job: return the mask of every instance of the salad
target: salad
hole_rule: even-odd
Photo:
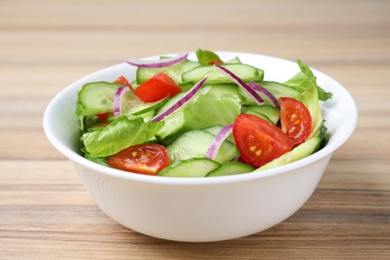
[[[316,78],[310,68],[299,59],[297,64],[301,70],[285,82],[264,81],[265,69],[242,63],[239,56],[229,60],[222,60],[216,52],[199,49],[195,51],[197,60],[188,60],[188,52],[168,57],[161,57],[157,60],[145,60],[127,59],[128,66],[137,66],[136,79],[130,83],[124,75],[119,75],[115,82],[91,82],[84,85],[78,93],[76,114],[81,124],[80,151],[87,159],[106,166],[135,173],[162,176],[185,177],[208,177],[247,173],[268,169],[289,163],[306,157],[322,148],[329,138],[321,112],[319,103],[330,99],[333,95],[317,85]]]

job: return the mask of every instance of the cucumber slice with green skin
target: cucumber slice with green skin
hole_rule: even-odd
[[[118,88],[124,84],[119,83],[115,83],[105,82],[94,82],[85,84],[79,92],[78,97],[76,112],[76,116],[91,116],[97,114],[109,112],[113,112],[113,107],[114,97],[116,92]]]
[[[179,83],[178,85],[182,90],[182,92],[185,92],[191,89],[194,85],[190,82],[185,82],[187,83]]]
[[[187,160],[179,161],[165,168],[157,174],[159,176],[172,177],[206,177],[207,173],[221,166],[221,164],[215,161],[205,158],[193,158]]]
[[[182,74],[182,82],[190,82],[195,83],[199,81],[205,77],[208,77],[206,84],[228,83],[232,83],[231,78],[224,73],[218,70],[215,66],[209,65],[199,66]],[[236,75],[246,82],[253,81],[261,81],[264,75],[264,71],[255,67],[246,64],[232,63],[226,63],[220,65],[232,71]]]
[[[133,115],[138,115],[142,116],[143,114],[148,113],[151,111],[153,111],[167,103],[169,99],[169,97],[167,97],[158,101],[154,102],[145,102],[143,101],[134,94],[134,92],[130,91],[126,93],[125,93],[123,98],[122,101],[122,114]]]
[[[289,152],[288,152],[268,163],[255,170],[256,171],[260,171],[270,169],[290,163],[304,158],[314,153],[318,148],[321,143],[322,139],[318,136],[311,138],[305,142],[299,145]]]
[[[184,60],[183,62],[170,66],[162,68],[138,68],[136,73],[137,79],[137,84],[139,85],[141,84],[155,75],[161,72],[165,73],[174,80],[178,84],[182,82],[181,75],[185,72],[190,70],[200,65],[200,63],[198,62],[188,60]]]
[[[273,124],[273,122],[265,115],[254,110],[248,110],[244,112],[246,113],[244,114],[249,114],[257,116]]]
[[[245,112],[251,114],[252,112],[256,112],[256,114],[254,115],[260,114],[264,115],[269,121],[275,125],[277,124],[280,118],[280,109],[270,105],[264,105],[260,106],[249,106]]]
[[[207,177],[225,176],[232,175],[247,173],[251,172],[255,169],[253,166],[235,161],[231,161],[231,162],[226,163],[215,169],[209,172],[206,176]]]
[[[124,85],[120,83],[98,82],[92,82],[84,85],[78,94],[78,97],[76,113],[77,116],[90,116],[103,113],[113,112],[114,108],[114,97],[119,87]],[[164,105],[169,99],[168,97],[155,102],[145,102],[136,96],[133,91],[130,90],[125,93],[122,98],[122,114],[135,115],[140,115],[154,110]]]
[[[238,87],[236,84],[226,83],[222,83],[220,84],[207,84],[202,87],[201,93],[209,96],[215,99],[219,99],[225,97],[227,97],[237,101],[238,103],[240,100],[240,98],[238,94]]]
[[[290,97],[294,98],[298,96],[300,93],[294,89],[281,83],[268,81],[255,81],[255,83],[265,88],[277,99],[280,97]],[[257,104],[254,99],[247,94],[243,89],[239,88],[238,91],[239,96],[242,101],[243,104],[256,105],[258,105]],[[268,100],[264,98],[265,103],[263,104],[267,105],[271,105]],[[263,93],[256,91],[261,97],[263,97]]]
[[[280,97],[289,97],[293,98],[297,97],[300,93],[296,90],[288,86],[281,83],[276,82],[272,81],[256,81],[255,83],[265,88],[272,93],[275,97],[277,99]]]
[[[192,158],[203,158],[214,139],[215,135],[212,134],[203,130],[191,130],[181,135],[176,139],[169,145],[167,147],[170,163],[174,163],[180,161]],[[225,140],[222,144],[216,157],[215,160],[221,164],[223,164],[230,161],[238,155],[239,151],[237,147],[229,141]]]
[[[176,104],[180,99],[187,94],[186,92],[182,92],[177,94],[171,98],[163,105],[159,108],[157,110],[156,116],[157,116],[163,113]],[[176,111],[178,111],[177,109]]]

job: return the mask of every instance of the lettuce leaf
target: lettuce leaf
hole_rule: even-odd
[[[154,136],[163,126],[165,122],[144,122],[144,118],[128,115],[121,115],[112,122],[107,127],[92,132],[84,133],[82,137],[87,152],[93,157],[104,157],[112,155],[127,147],[147,142],[151,140]]]
[[[203,50],[199,48],[196,51],[196,55],[200,64],[203,65],[209,65],[211,61],[212,62],[215,61],[219,61],[221,60],[219,56],[214,52],[206,50]]]
[[[317,86],[313,85],[308,89],[307,89],[300,94],[296,99],[303,103],[306,106],[310,113],[312,118],[312,130],[307,140],[311,137],[319,133],[321,131],[317,131],[322,127],[323,123],[323,120],[321,110],[319,104],[319,100]]]
[[[299,66],[301,71],[299,72],[287,81],[284,84],[293,88],[301,93],[308,89],[309,89],[313,86],[317,87],[318,99],[324,102],[332,97],[332,93],[328,92],[327,92],[319,86],[317,85],[315,76],[308,66],[304,64],[299,58],[297,62]]]
[[[192,103],[184,110],[184,128],[187,130],[199,129],[215,125],[226,125],[231,123],[235,121],[236,117],[240,114],[241,110],[241,105],[234,98],[223,96],[221,98],[217,99],[211,95],[201,95]]]

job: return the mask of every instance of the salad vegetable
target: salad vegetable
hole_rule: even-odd
[[[155,75],[148,80],[143,83],[134,90],[134,93],[141,99],[145,102],[155,102],[160,100],[168,96],[172,97],[183,90],[177,85],[175,81],[166,74],[162,72]]]
[[[330,99],[332,95],[317,85],[315,76],[307,65],[298,60],[300,71],[285,82],[264,81],[265,69],[242,63],[239,57],[224,61],[214,52],[197,48],[195,52],[197,60],[188,60],[188,53],[181,53],[172,57],[162,57],[156,60],[141,60],[129,59],[125,62],[137,68],[136,78],[130,83],[125,75],[121,75],[113,82],[92,82],[85,84],[79,92],[75,115],[79,118],[81,134],[80,140],[81,152],[88,159],[106,166],[141,174],[181,177],[208,177],[247,173],[272,168],[304,158],[322,148],[329,136],[321,112],[319,103]]]
[[[169,162],[167,149],[163,146],[158,144],[152,143],[146,143],[128,147],[113,155],[107,160],[107,164],[115,168],[123,170],[136,172],[151,175],[155,175],[161,170],[168,166]]]
[[[309,137],[312,127],[312,119],[309,111],[303,103],[296,99],[287,97],[280,97],[279,100],[281,107],[280,112],[281,130],[289,136],[293,141],[294,147],[302,143]]]

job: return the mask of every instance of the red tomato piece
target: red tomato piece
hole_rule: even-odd
[[[209,61],[209,65],[216,65],[223,64],[223,61],[221,60],[215,60],[210,62]]]
[[[312,119],[311,115],[309,111],[303,103],[293,98],[285,97],[279,98],[280,108],[280,113],[281,127],[282,131],[292,138],[295,147],[296,146],[306,141],[310,134],[312,129]]]
[[[139,98],[145,102],[154,102],[162,99],[168,96],[172,97],[183,90],[178,86],[174,80],[164,73],[162,72],[157,74],[148,80],[143,83],[134,90],[134,92]]]
[[[122,150],[116,154],[112,155],[107,161],[108,164],[113,167],[122,170],[138,173],[149,175],[155,175],[169,164],[168,152],[164,146],[157,144],[141,144],[126,148]]]
[[[261,118],[250,114],[240,114],[236,119],[233,126],[233,135],[237,146],[240,152],[240,156],[248,163],[256,167],[260,167],[273,160],[279,157],[293,148],[293,142],[291,138],[281,131],[281,129]]]
[[[132,87],[130,83],[128,81],[124,76],[121,76],[119,77],[114,81],[130,87],[132,90]]]
[[[99,119],[103,120],[107,119],[107,113],[102,113],[100,114],[96,114],[96,115]]]

